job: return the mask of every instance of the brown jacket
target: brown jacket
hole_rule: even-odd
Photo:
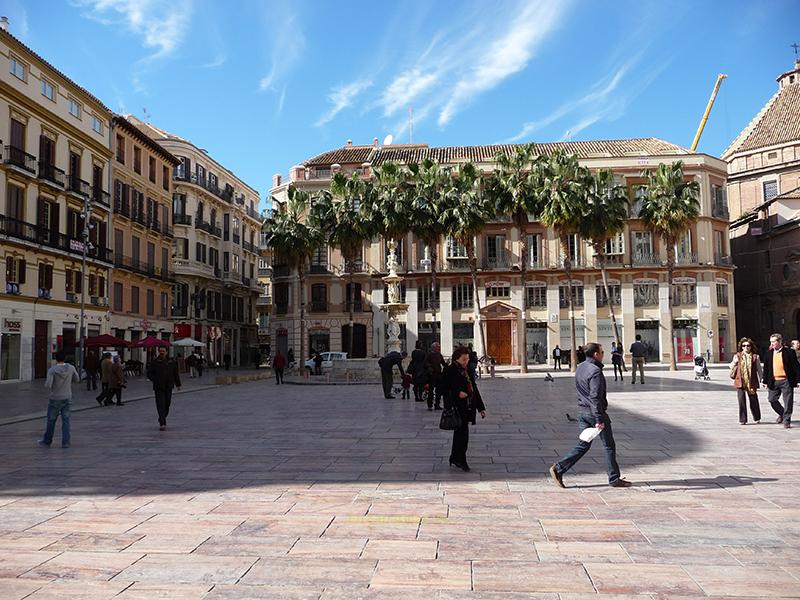
[[[114,389],[121,388],[125,383],[125,378],[123,368],[120,362],[112,364],[110,372],[109,381],[109,386]]]
[[[730,366],[731,370],[731,375],[736,389],[743,389],[743,384],[740,365],[741,363],[741,352],[736,352]],[[750,376],[752,389],[758,390],[760,382],[760,377],[763,377],[763,369],[758,355],[754,353],[752,360],[752,366]]]
[[[101,378],[101,382],[106,384],[110,383],[111,368],[113,364],[111,358],[105,358],[100,362]]]

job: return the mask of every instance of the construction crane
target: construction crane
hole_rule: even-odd
[[[690,150],[695,152],[709,115],[722,82],[728,76],[725,74],[719,74],[715,84],[710,98],[700,123],[692,144]]]

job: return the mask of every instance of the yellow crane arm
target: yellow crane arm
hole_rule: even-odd
[[[727,76],[726,74],[719,74],[718,76],[709,101],[702,118],[697,131],[690,149],[693,153],[697,147],[716,97],[722,82]]]

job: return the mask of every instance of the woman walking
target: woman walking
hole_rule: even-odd
[[[110,375],[109,386],[110,393],[107,397],[107,404],[111,405],[111,400],[114,395],[116,395],[116,406],[122,406],[125,404],[122,400],[122,391],[126,386],[126,382],[124,372],[124,366],[121,361],[119,356],[115,356],[113,362]]]
[[[737,390],[739,409],[739,425],[747,425],[747,400],[749,399],[750,410],[755,423],[759,423],[761,416],[757,393],[759,383],[763,378],[763,369],[753,341],[749,338],[743,337],[739,342],[737,351],[730,365],[730,375]]]
[[[423,392],[423,387],[426,382],[425,375],[425,366],[427,355],[422,349],[421,342],[417,341],[414,349],[411,354],[411,359],[408,370],[412,377],[414,395],[416,403],[424,401],[422,396]]]
[[[612,362],[614,373],[615,381],[619,380],[618,379],[618,372],[619,374],[619,379],[622,380],[623,378],[623,353],[621,345],[617,346],[616,342],[612,342],[611,348]]]
[[[486,408],[474,380],[468,372],[469,350],[463,346],[456,349],[452,357],[451,363],[447,366],[443,375],[443,380],[447,393],[445,397],[446,407],[455,407],[461,419],[461,426],[454,430],[452,448],[449,463],[460,468],[464,471],[471,471],[466,459],[469,436],[469,423],[476,424],[476,412],[480,412],[482,419],[486,416]]]

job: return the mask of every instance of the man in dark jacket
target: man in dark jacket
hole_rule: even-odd
[[[84,362],[84,368],[86,372],[86,377],[87,391],[96,390],[97,388],[97,378],[100,367],[100,361],[93,349],[89,349]]]
[[[793,410],[793,403],[794,389],[800,379],[800,368],[795,352],[791,349],[784,347],[781,334],[775,333],[770,336],[770,345],[764,357],[763,364],[763,385],[768,388],[768,399],[773,409],[778,415],[776,422],[783,423],[785,428],[791,428],[791,418]],[[782,395],[783,406],[779,400]]]
[[[407,356],[406,352],[391,351],[385,356],[378,360],[381,371],[383,391],[385,399],[395,399],[392,394],[393,376],[393,367],[397,365],[401,378],[404,374],[402,363],[403,359]]]
[[[428,354],[426,368],[428,376],[429,390],[427,405],[429,410],[441,410],[441,404],[444,393],[443,371],[446,366],[445,362],[440,350],[440,344],[434,341]]]
[[[604,351],[601,344],[591,343],[585,347],[586,360],[577,366],[575,377],[579,411],[579,430],[595,427],[600,430],[600,436],[605,449],[609,485],[613,487],[630,487],[631,483],[620,477],[620,470],[616,460],[616,452],[610,419],[607,413],[606,381],[602,372]],[[565,487],[562,480],[563,474],[575,465],[591,447],[591,442],[580,440],[578,445],[559,461],[550,467],[550,474],[559,487]]]
[[[158,351],[158,357],[150,362],[147,369],[147,379],[152,382],[155,397],[159,423],[159,429],[163,431],[166,427],[166,419],[169,413],[173,388],[180,390],[181,384],[177,365],[176,361],[167,357],[167,352],[166,348],[162,347]]]

